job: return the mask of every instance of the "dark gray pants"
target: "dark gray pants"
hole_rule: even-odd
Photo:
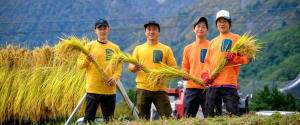
[[[187,117],[195,117],[198,111],[200,104],[202,109],[204,117],[207,117],[206,106],[206,91],[202,89],[188,88],[185,90],[184,97],[184,116]]]
[[[137,89],[136,97],[137,101],[137,107],[139,112],[139,116],[142,120],[143,118],[147,120],[150,119],[150,116],[151,105],[153,102],[160,116],[160,117],[164,117],[169,118],[171,115],[172,111],[168,95],[167,94],[165,91],[150,91],[141,89]]]
[[[114,113],[116,100],[116,96],[115,94],[111,95],[96,94],[92,93],[87,93],[86,100],[86,106],[84,118],[84,120],[85,124],[88,120],[88,122],[93,122],[95,119],[96,114],[99,103],[101,106],[102,114],[105,121],[106,122],[108,122],[113,115]]]
[[[224,100],[223,101],[226,107],[226,109],[229,113],[231,116],[232,114],[235,115],[240,116],[238,109],[239,99],[240,98],[238,94],[236,89],[235,88],[223,87],[219,87],[217,88],[209,88],[207,94],[207,111],[209,116],[213,117],[217,114],[216,113],[214,110],[214,108],[216,108],[220,107],[220,100]]]

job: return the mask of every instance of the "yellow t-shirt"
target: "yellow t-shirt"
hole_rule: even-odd
[[[113,53],[119,53],[120,51],[119,47],[116,45],[109,41],[105,44],[100,43],[96,41],[89,42],[86,46],[90,53],[93,57],[95,61],[99,64],[100,67],[102,67],[108,77],[112,77],[116,82],[119,79],[122,71],[122,65],[118,65],[117,70],[113,70],[107,67]],[[102,77],[98,70],[96,68],[94,64],[86,59],[86,55],[82,53],[79,58],[77,64],[80,69],[86,68],[86,77],[87,79],[86,90],[88,93],[103,94],[108,94],[106,95],[115,94],[116,92],[116,85],[110,86],[103,82],[102,81]]]
[[[176,61],[173,55],[173,53],[170,47],[158,42],[157,44],[153,45],[151,45],[147,43],[145,43],[136,47],[133,53],[133,57],[135,57],[138,61],[140,63],[144,66],[150,69],[156,69],[161,67],[160,61],[161,62],[175,68],[177,67]],[[149,86],[149,84],[147,81],[147,76],[145,72],[143,71],[139,71],[136,78],[137,86],[135,86],[139,89],[142,89],[152,91],[165,91],[166,89],[166,85],[167,81],[164,82],[154,87]]]

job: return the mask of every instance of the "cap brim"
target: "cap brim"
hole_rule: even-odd
[[[148,23],[144,25],[145,30],[148,26],[153,25],[158,27],[159,29],[160,27],[159,28],[159,24],[155,23]]]
[[[148,23],[144,25],[144,28],[148,27],[150,25],[154,25],[158,27],[159,27],[159,25],[155,23]]]
[[[94,27],[97,28],[103,25],[105,26],[109,26],[106,24],[98,24]]]
[[[221,16],[217,18],[216,21],[221,18],[223,18],[229,20],[230,20],[230,17],[222,16]]]

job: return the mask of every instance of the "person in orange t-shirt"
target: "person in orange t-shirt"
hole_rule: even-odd
[[[183,58],[182,65],[182,69],[187,72],[193,76],[201,78],[201,73],[204,67],[204,62],[206,55],[209,42],[210,41],[206,40],[206,35],[208,31],[208,25],[207,20],[205,17],[201,17],[194,25],[193,30],[195,34],[196,38],[196,40],[192,43],[188,45],[184,48]],[[186,89],[184,95],[184,116],[187,117],[195,117],[198,111],[199,106],[200,104],[205,118],[206,116],[206,93],[205,88],[198,84],[193,82],[190,80],[185,76],[183,76],[184,81],[185,80],[189,80],[187,82]]]
[[[229,52],[234,45],[240,38],[240,36],[229,31],[231,26],[231,19],[228,11],[222,10],[216,13],[216,26],[219,31],[219,35],[210,42],[208,49],[207,56],[205,60],[205,67],[201,77],[205,83],[209,86],[207,94],[207,109],[208,115],[213,117],[215,115],[214,108],[219,107],[223,103],[219,103],[220,98],[225,103],[226,109],[231,115],[235,115],[239,116],[240,114],[238,111],[239,96],[237,92],[237,81],[240,70],[240,65],[246,64],[250,61],[248,57],[240,54],[233,54]],[[214,71],[220,62],[225,57],[229,61],[227,65],[222,70],[215,79],[211,80],[209,75]],[[221,115],[220,113],[216,115]]]

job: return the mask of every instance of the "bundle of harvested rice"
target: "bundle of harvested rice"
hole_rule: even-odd
[[[250,33],[245,33],[236,43],[231,50],[231,53],[239,53],[243,55],[245,55],[254,59],[255,59],[256,53],[260,50],[258,49],[262,47],[258,44],[255,43],[259,40],[258,39],[254,39],[255,35],[250,36]]]
[[[196,83],[198,83],[204,87],[206,88],[206,87],[202,80],[194,77],[190,75],[184,71],[171,67],[165,64],[162,64],[162,67],[158,69],[149,69],[145,67],[143,67],[143,71],[148,74],[147,75],[148,79],[147,80],[150,84],[151,87],[155,87],[158,84],[168,79],[172,78],[181,77],[185,75],[190,79]],[[117,67],[118,64],[123,63],[139,64],[139,62],[133,57],[129,54],[125,54],[121,52],[119,53],[115,53],[112,57],[110,61],[110,65],[113,69]]]
[[[118,65],[118,64],[128,63],[135,64],[133,65],[139,64],[138,60],[133,57],[129,54],[127,54],[129,53],[125,54],[121,52],[119,53],[117,53],[113,54],[113,55],[109,63],[109,65],[112,69],[116,69]],[[147,68],[145,67],[144,66],[142,70],[147,73],[148,73],[151,71]]]
[[[234,54],[240,53],[239,54],[245,55],[252,58],[254,61],[257,52],[258,52],[261,47],[260,45],[256,43],[258,40],[259,39],[254,39],[255,36],[254,35],[250,36],[250,33],[244,33],[241,38],[237,41],[231,49],[230,52]],[[214,79],[221,71],[227,64],[228,62],[228,60],[224,57],[220,62],[217,67],[211,74],[211,79]],[[222,56],[224,55],[219,55]],[[238,66],[237,64],[236,66]]]
[[[64,49],[62,48],[52,48],[45,44],[41,49],[36,49],[31,51],[27,48],[21,48],[8,45],[7,49],[2,48],[0,54],[0,108],[0,124],[5,124],[5,121],[12,120],[37,123],[47,117],[47,119],[64,118],[71,114],[77,103],[85,92],[85,88],[83,83],[85,83],[85,75],[83,70],[80,70],[75,66],[79,52],[75,52],[67,51],[63,53],[55,53],[60,51],[55,51],[55,49]],[[76,115],[76,117],[82,116],[84,114],[84,110],[82,107]],[[65,60],[70,60],[68,61],[63,61],[57,60],[57,55],[63,56]],[[59,61],[59,63],[55,62]]]
[[[159,84],[171,78],[183,77],[185,75],[191,80],[194,82],[199,84],[205,88],[206,88],[206,86],[202,80],[203,79],[201,79],[194,77],[186,72],[182,70],[177,69],[173,67],[171,67],[165,64],[161,63],[162,65],[162,67],[158,69],[153,69],[149,70],[152,72],[148,73],[148,82],[150,83],[151,87],[154,87]]]
[[[71,47],[76,50],[78,50],[85,54],[87,56],[89,56],[90,55],[88,50],[87,49],[83,44],[81,41],[81,40],[74,36],[70,36],[69,39],[59,38],[61,40],[65,43]],[[103,67],[102,69],[94,59],[92,62],[95,66],[97,70],[101,73],[103,82],[107,82],[108,78],[108,77],[105,73],[103,69]]]

